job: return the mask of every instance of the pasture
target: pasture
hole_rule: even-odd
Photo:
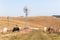
[[[1,40],[60,40],[60,34],[51,34],[45,33],[39,30],[40,31],[34,30],[30,31],[29,33],[29,31],[25,32],[27,31],[14,32],[15,33],[11,32],[6,34],[0,34],[0,36]]]
[[[5,27],[7,27],[10,31],[6,33],[0,33],[0,40],[60,40],[60,33],[58,34],[49,34],[44,32],[40,30],[32,30],[30,31],[26,30],[22,30],[18,32],[11,32],[11,29],[15,26],[17,25],[23,28],[24,28],[25,24],[25,17],[10,17],[9,19],[9,23],[7,17],[0,17],[0,31]],[[33,17],[28,17],[28,27],[33,27],[34,28],[35,27],[44,29],[43,28],[43,27],[48,26],[56,27],[60,28],[60,18],[56,18],[51,16],[35,16]]]

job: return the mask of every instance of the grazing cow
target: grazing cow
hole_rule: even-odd
[[[46,32],[47,31],[47,27],[44,27],[43,31]]]
[[[15,27],[11,30],[13,31],[11,32],[18,31],[21,29],[19,27]]]
[[[54,31],[53,27],[49,27],[48,30],[49,33],[53,33]]]
[[[3,28],[3,33],[6,33],[8,30],[8,28],[6,27]]]

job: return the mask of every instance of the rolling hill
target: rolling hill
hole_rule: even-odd
[[[30,31],[26,30],[28,31],[25,30],[23,30],[19,32],[13,32],[15,33],[11,32],[7,32],[6,34],[0,33],[0,40],[60,40],[60,35],[59,35],[55,34],[57,35],[52,34],[48,34],[43,32],[39,30],[39,31],[34,30]],[[46,26],[59,27],[60,29],[60,18],[58,18],[51,16],[30,16],[32,17],[28,17],[28,27],[35,27],[42,28]],[[7,18],[8,17],[0,17],[0,29],[1,31],[4,27],[8,27],[9,30],[11,30],[11,28],[17,25],[21,27],[24,27],[25,25],[25,17],[21,16],[23,17],[9,17],[9,22]]]

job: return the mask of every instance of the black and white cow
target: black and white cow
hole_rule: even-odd
[[[20,31],[20,28],[18,27],[14,27],[12,30],[12,32],[19,31]]]

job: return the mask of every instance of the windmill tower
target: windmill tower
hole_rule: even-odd
[[[24,7],[25,19],[25,25],[24,29],[28,29],[28,8],[26,7]]]

